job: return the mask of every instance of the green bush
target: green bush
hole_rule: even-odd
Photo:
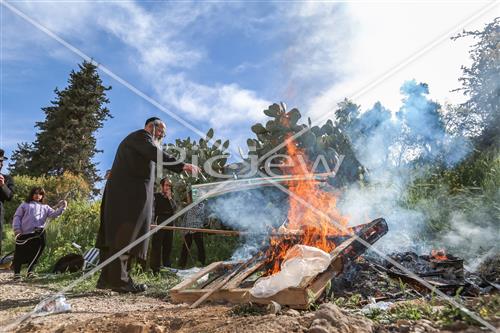
[[[465,221],[471,229],[483,230],[486,234],[490,230],[498,230],[498,222],[500,218],[500,167],[500,149],[491,149],[483,152],[476,152],[454,168],[449,170],[435,170],[416,180],[408,189],[405,199],[405,203],[408,207],[423,212],[426,220],[426,228],[422,234],[422,238],[439,242],[441,236],[454,229],[460,221]],[[465,255],[469,248],[463,244],[452,250],[456,250],[458,255]],[[492,244],[483,244],[483,250],[487,250]]]
[[[68,173],[57,177],[40,177],[18,176],[14,177],[16,187],[14,199],[6,204],[6,216],[4,232],[4,251],[12,251],[14,247],[14,235],[11,227],[12,219],[16,209],[23,201],[33,186],[41,186],[45,188],[47,203],[53,205],[66,196],[68,202],[68,208],[60,217],[48,222],[49,226],[46,231],[47,245],[43,254],[37,266],[37,271],[45,273],[50,271],[57,260],[66,254],[79,252],[72,244],[74,242],[80,245],[84,251],[94,246],[100,222],[100,201],[89,200],[91,191],[89,185],[81,178]],[[238,237],[228,237],[216,235],[206,235],[204,239],[207,259],[207,263],[215,261],[225,260],[229,258],[240,243]],[[181,232],[174,232],[174,242],[171,259],[175,266],[179,259],[183,240]],[[199,265],[196,261],[197,257],[197,245],[193,242],[188,259],[188,266]]]
[[[47,245],[37,267],[37,272],[46,272],[50,271],[56,261],[63,256],[70,253],[79,251],[71,244],[74,242],[82,246],[83,251],[94,246],[99,224],[100,201],[90,202],[79,200],[70,202],[65,212],[59,217],[53,220],[48,220],[48,228],[46,229]],[[12,229],[9,225],[6,229],[5,239],[6,251],[14,250],[14,237]]]
[[[72,201],[69,205],[66,211],[58,218],[50,222],[47,232],[47,246],[41,259],[38,269],[45,271],[50,270],[58,259],[67,254],[79,251],[72,245],[73,241],[82,247],[82,251],[94,247],[100,221],[100,201],[93,202],[79,201]]]
[[[83,200],[89,198],[91,191],[90,187],[83,178],[74,175],[70,173],[65,173],[64,175],[60,176],[37,177],[23,176],[14,176],[15,190],[14,199],[5,203],[5,224],[11,224],[14,213],[17,208],[25,199],[33,186],[40,186],[44,188],[46,192],[46,202],[50,205],[54,205],[60,200],[65,198],[70,202],[76,200]]]

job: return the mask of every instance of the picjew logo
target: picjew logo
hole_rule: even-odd
[[[280,170],[287,169],[299,170],[300,174],[314,174],[319,172],[333,176],[336,175],[344,159],[345,155],[337,155],[332,163],[328,163],[328,158],[320,154],[312,162],[301,154],[292,159],[289,155],[283,154],[277,154],[269,156],[262,161],[256,154],[251,153],[255,151],[255,147],[250,147],[250,152],[244,162],[236,163],[226,167],[227,173],[221,173],[213,168],[218,162],[222,160],[226,161],[230,159],[231,155],[227,154],[222,154],[213,156],[200,163],[200,158],[196,151],[199,149],[192,149],[195,153],[188,156],[185,150],[176,146],[168,148],[177,152],[175,161],[170,162],[164,161],[162,152],[158,149],[156,165],[156,175],[157,179],[163,178],[163,170],[169,166],[175,165],[181,162],[190,161],[190,163],[200,167],[203,173],[218,180],[231,179],[237,176],[243,178],[249,178],[258,177],[260,172],[264,170],[267,176],[273,177],[282,176]],[[191,175],[197,178],[200,176],[205,177],[196,172]]]

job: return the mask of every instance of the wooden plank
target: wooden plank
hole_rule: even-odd
[[[203,288],[204,289],[213,289],[215,285],[216,286],[219,285],[221,282],[226,276],[227,272],[224,274],[222,274],[215,279],[210,282],[210,283],[205,285]]]
[[[356,236],[353,236],[330,252],[331,261],[330,266],[334,264],[337,260],[337,259],[342,252],[356,240]],[[318,275],[311,276],[304,278],[299,286],[300,288],[304,288],[308,286],[309,286],[312,281],[317,278]],[[342,269],[342,267],[339,268]]]
[[[238,288],[239,285],[248,277],[261,268],[265,264],[265,260],[260,260],[262,261],[257,262],[253,265],[249,267],[234,277],[224,288],[225,289],[231,289]]]
[[[263,304],[269,304],[272,300],[282,305],[285,305],[296,308],[306,308],[308,305],[308,300],[306,292],[303,288],[288,288],[281,291],[270,297],[266,298],[258,298],[252,297],[252,302]]]
[[[341,257],[337,257],[337,258],[328,269],[324,272],[318,275],[314,281],[307,287],[306,292],[309,297],[313,298],[313,301],[316,301],[321,295],[327,286],[329,281],[336,276],[342,272],[343,264],[343,260]]]
[[[269,298],[255,298],[249,293],[249,289],[245,288],[238,288],[229,290],[221,289],[214,292],[206,298],[210,301],[222,301],[234,304],[238,304],[250,302],[261,304],[269,304],[272,300],[284,305],[299,309],[306,308],[308,304],[304,290],[301,289],[285,290]],[[206,291],[202,290],[196,290],[188,290],[178,291],[170,295],[172,303],[193,303],[206,294]]]
[[[171,291],[180,290],[189,287],[202,277],[216,269],[222,265],[223,265],[223,262],[213,262],[200,271],[189,278],[184,280],[172,288]]]
[[[260,254],[255,255],[247,261],[234,268],[234,270],[225,276],[225,278],[216,285],[212,287],[214,289],[207,290],[207,292],[192,304],[191,303],[190,308],[195,308],[202,303],[207,299],[213,294],[220,290],[233,278],[243,270],[244,270],[250,265],[257,260]]]

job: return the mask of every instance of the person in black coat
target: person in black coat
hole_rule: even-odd
[[[152,236],[152,241],[150,263],[150,267],[153,272],[157,274],[160,270],[161,266],[170,267],[171,265],[170,257],[173,243],[173,230],[160,230]],[[177,206],[172,196],[172,185],[169,179],[165,177],[160,181],[161,188],[161,192],[154,194],[154,219],[156,225],[160,224],[175,214]],[[166,225],[173,225],[175,221],[172,221]]]
[[[13,198],[14,194],[14,182],[11,176],[0,173],[0,254],[2,253],[3,226],[4,222],[4,202],[9,201]],[[3,162],[8,159],[4,154],[4,150],[0,148],[0,172],[3,167]]]
[[[162,164],[170,170],[179,173],[183,171],[192,173],[199,171],[198,167],[191,164],[186,164],[165,153],[161,148],[161,140],[165,135],[166,125],[158,118],[154,117],[147,120],[143,129],[131,133],[121,142],[117,150],[111,171],[111,175],[106,183],[101,205],[101,221],[96,243],[96,247],[100,249],[100,257],[102,262],[140,237],[149,232],[152,217],[155,165],[158,158],[163,159]],[[146,260],[149,239],[145,239],[103,268],[96,286],[102,289],[110,289],[120,292],[142,292],[148,287],[141,284],[135,284],[130,277],[127,263],[131,257],[141,260]]]

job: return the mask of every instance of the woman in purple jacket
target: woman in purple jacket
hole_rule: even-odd
[[[62,214],[67,207],[67,203],[64,199],[58,203],[59,208],[55,210],[48,205],[44,204],[45,192],[42,187],[33,187],[25,201],[17,209],[14,216],[12,224],[16,239],[15,251],[13,260],[14,278],[19,279],[21,268],[23,264],[28,264],[27,276],[31,276],[34,268],[44,249],[46,240],[44,229],[47,218],[55,218]]]

